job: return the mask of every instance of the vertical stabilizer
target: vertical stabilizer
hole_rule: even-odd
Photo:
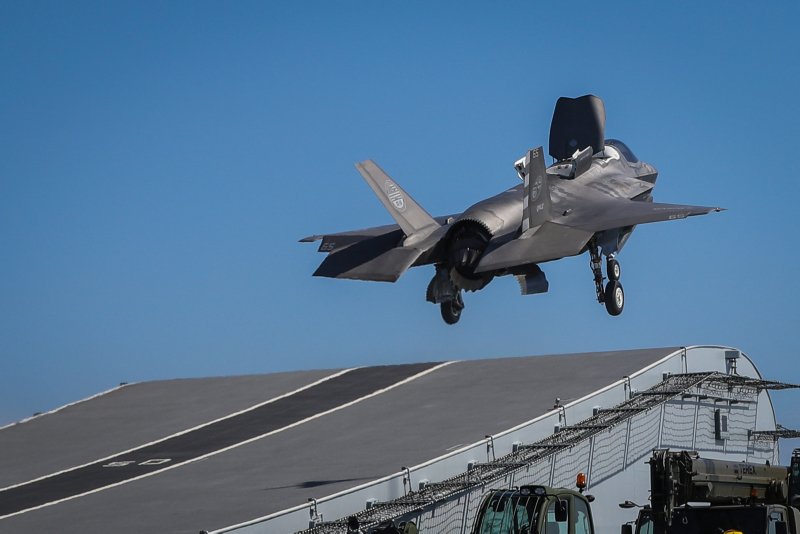
[[[544,159],[543,147],[539,147],[529,151],[526,157],[526,171],[524,179],[524,189],[522,231],[522,239],[531,236],[533,231],[545,222],[551,220],[551,202],[549,186]]]
[[[406,235],[409,236],[426,228],[438,228],[440,225],[371,159],[355,164],[356,168]]]

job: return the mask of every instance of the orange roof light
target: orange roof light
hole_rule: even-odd
[[[755,487],[751,487],[750,493],[750,497],[755,498],[758,496],[758,493],[756,488]]]
[[[580,489],[581,489],[585,488],[587,484],[586,481],[586,476],[584,473],[580,473],[577,475],[576,486]]]

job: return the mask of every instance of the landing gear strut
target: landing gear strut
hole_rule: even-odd
[[[609,282],[603,287],[604,278],[602,273],[601,264],[601,258],[595,238],[593,237],[589,243],[589,249],[591,260],[590,265],[593,273],[598,303],[605,304],[608,313],[613,316],[617,316],[621,314],[624,306],[624,292],[621,284],[619,280],[621,272],[619,262],[615,259],[613,255],[609,255],[606,267]]]
[[[590,266],[593,273],[596,290],[597,301],[602,304],[605,300],[604,295],[603,284],[604,278],[602,274],[601,263],[601,257],[599,253],[595,237],[593,237],[589,242],[589,249],[591,261]]]

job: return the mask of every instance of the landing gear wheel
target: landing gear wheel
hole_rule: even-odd
[[[605,305],[608,312],[611,316],[617,316],[622,313],[624,305],[624,292],[621,283],[618,281],[614,280],[607,283],[605,290]]]
[[[460,290],[454,299],[446,302],[441,303],[440,307],[443,320],[449,325],[454,325],[459,321],[464,305]]]
[[[607,262],[607,276],[610,281],[618,281],[620,278],[621,271],[619,263],[616,259],[610,258]]]

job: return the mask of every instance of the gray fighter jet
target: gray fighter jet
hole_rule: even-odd
[[[437,270],[427,289],[427,301],[440,305],[444,322],[455,325],[464,307],[462,291],[480,291],[497,276],[514,275],[524,295],[547,292],[549,285],[539,264],[589,252],[597,299],[613,317],[622,313],[625,295],[620,280],[620,266],[616,258],[637,224],[676,220],[721,210],[721,208],[655,203],[651,194],[658,172],[652,165],[639,160],[623,142],[604,138],[605,110],[602,100],[592,94],[576,98],[558,98],[549,134],[549,154],[555,162],[547,168],[542,146],[531,150],[513,165],[523,183],[477,203],[460,214],[433,218],[371,159],[354,165],[398,224],[341,233],[309,236],[300,242],[322,241],[318,250],[328,254],[313,276],[394,282],[410,267],[433,264]],[[602,256],[606,256],[607,285],[602,270]]]

